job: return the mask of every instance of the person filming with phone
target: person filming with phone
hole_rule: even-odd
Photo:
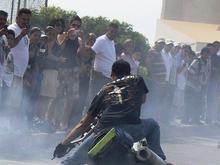
[[[13,30],[15,34],[15,39],[13,44],[11,47],[11,51],[14,61],[14,75],[12,85],[10,89],[9,95],[10,101],[14,104],[11,104],[10,109],[16,116],[18,116],[14,121],[18,119],[22,119],[23,118],[21,110],[21,106],[23,89],[23,77],[28,65],[29,57],[29,39],[28,35],[30,27],[30,22],[32,13],[29,9],[23,8],[21,8],[18,12],[16,18],[16,22],[8,26],[8,30]],[[17,125],[16,121],[14,124],[15,125]]]

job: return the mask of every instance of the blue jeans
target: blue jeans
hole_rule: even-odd
[[[165,161],[166,157],[164,154],[160,145],[160,129],[158,124],[155,120],[151,119],[142,119],[140,124],[135,125],[131,124],[129,125],[121,125],[116,127],[117,129],[117,127],[121,128],[131,135],[133,137],[134,141],[138,141],[144,138],[146,138],[148,143],[148,147],[152,150],[159,156],[163,159],[164,159]],[[78,147],[71,157],[69,157],[65,160],[60,163],[63,165],[82,165],[89,162],[89,158],[87,153],[89,148],[93,140],[94,136],[94,134],[92,134]]]

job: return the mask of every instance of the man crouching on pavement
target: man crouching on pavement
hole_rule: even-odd
[[[130,64],[122,60],[117,60],[112,66],[111,77],[113,81],[103,86],[103,87],[98,93],[93,100],[89,108],[87,113],[81,120],[70,132],[64,139],[56,148],[55,152],[64,148],[72,141],[84,134],[97,117],[99,117],[93,133],[81,143],[79,147],[73,155],[62,162],[61,164],[66,165],[81,165],[86,163],[88,159],[88,150],[93,140],[95,134],[99,132],[104,129],[109,128],[115,127],[120,128],[128,133],[133,137],[134,141],[138,141],[144,138],[146,138],[150,149],[154,151],[160,157],[165,160],[166,158],[162,149],[160,145],[160,131],[158,123],[152,119],[140,119],[141,105],[145,102],[148,91],[147,87],[142,77],[130,75]]]

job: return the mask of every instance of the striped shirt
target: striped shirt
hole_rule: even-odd
[[[148,54],[146,58],[146,66],[148,70],[149,75],[149,79],[151,79],[158,82],[159,83],[163,83],[165,82],[166,74],[166,69],[163,58],[162,57],[161,53],[155,50],[156,49],[151,49]]]

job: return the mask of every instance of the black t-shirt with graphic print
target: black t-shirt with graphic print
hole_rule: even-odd
[[[126,76],[122,78],[105,85],[95,97],[92,102],[88,112],[90,114],[94,117],[98,117],[99,119],[95,130],[100,130],[106,128],[123,124],[136,124],[140,123],[140,117],[141,105],[143,101],[143,95],[148,93],[148,89],[142,77],[136,76]]]

